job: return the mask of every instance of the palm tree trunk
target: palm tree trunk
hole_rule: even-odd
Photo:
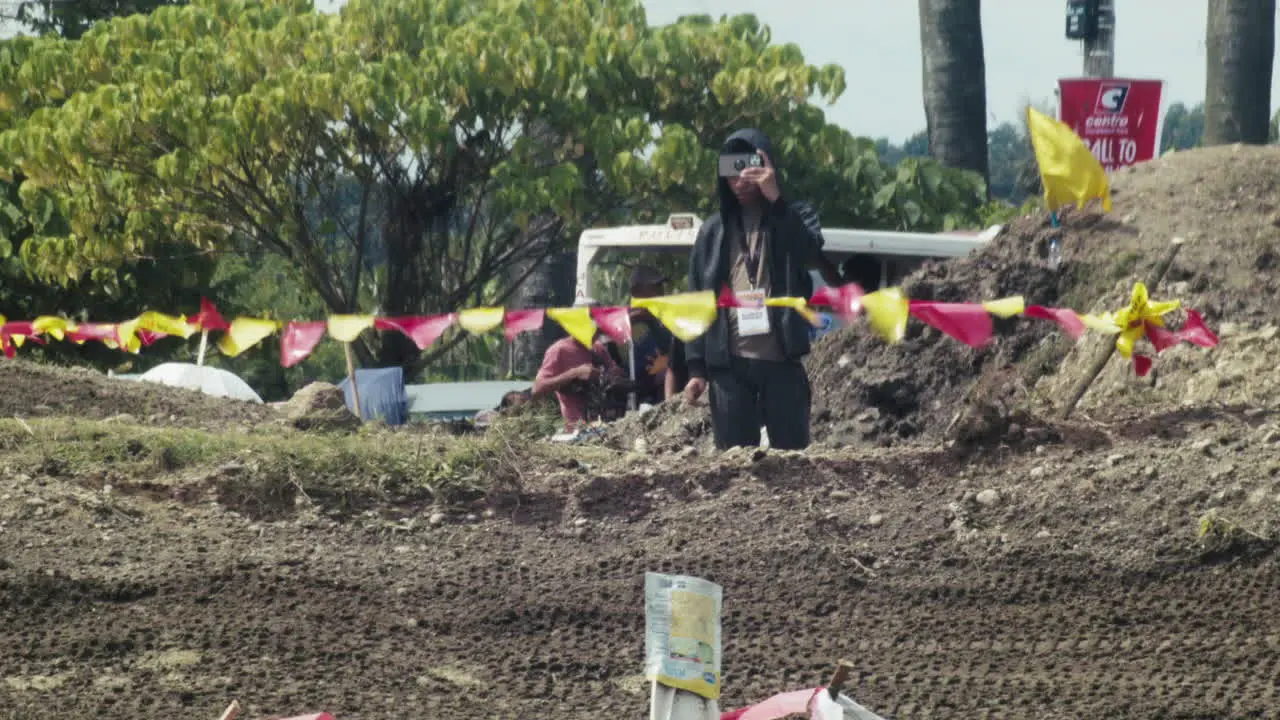
[[[944,166],[975,171],[989,182],[984,48],[982,36],[980,0],[919,0],[923,78],[923,92],[930,152]]]
[[[1204,146],[1235,143],[1266,144],[1270,129],[1270,104],[1275,44],[1276,0],[1209,0],[1206,39],[1207,56]]]

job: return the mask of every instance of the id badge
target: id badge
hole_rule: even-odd
[[[745,337],[764,335],[770,333],[770,323],[768,309],[765,305],[766,293],[762,290],[752,290],[737,293],[737,297],[742,307],[735,308],[737,320],[738,334]]]

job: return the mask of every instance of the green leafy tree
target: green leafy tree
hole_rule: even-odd
[[[585,225],[634,221],[675,209],[707,210],[713,199],[715,148],[733,128],[755,124],[773,135],[788,164],[783,177],[796,196],[814,199],[828,224],[931,228],[964,222],[985,194],[982,179],[923,160],[887,169],[872,144],[828,123],[808,98],[836,99],[845,86],[840,68],[808,66],[796,46],[774,46],[754,17],[687,18],[666,27],[649,28],[639,0],[353,0],[337,16],[318,13],[305,0],[198,0],[189,5],[97,24],[80,41],[24,40],[22,60],[0,82],[7,104],[43,108],[17,118],[0,140],[0,165],[22,173],[19,214],[33,228],[22,259],[45,279],[69,282],[91,268],[116,267],[163,242],[176,241],[197,249],[226,249],[239,236],[289,261],[331,312],[369,311],[369,285],[376,280],[376,307],[385,314],[423,314],[505,302],[515,284],[507,270],[534,266]],[[414,370],[451,349],[447,341],[422,355],[395,334],[384,334],[361,352]]]
[[[992,129],[988,134],[987,148],[989,157],[990,189],[992,197],[1017,204],[1022,202],[1035,185],[1034,155],[1025,129],[1022,125],[1005,122]],[[895,145],[886,138],[876,140],[877,152],[884,163],[895,166],[907,158],[924,158],[929,156],[928,135],[924,130],[906,138],[902,145]]]
[[[886,138],[882,138],[876,141],[877,151],[882,161],[891,166],[895,166],[905,158],[929,158],[929,142],[927,132],[922,130],[905,139],[901,146],[895,145]]]
[[[992,196],[1017,205],[1022,203],[1033,190],[1036,184],[1036,169],[1034,155],[1028,134],[1022,125],[1005,122],[992,129],[988,136],[989,164],[991,177],[990,184]]]
[[[195,312],[202,296],[218,297],[213,283],[216,260],[206,253],[194,252],[188,245],[161,238],[145,253],[137,253],[126,262],[86,270],[73,277],[65,274],[59,279],[71,286],[34,277],[21,258],[23,246],[33,236],[33,226],[21,209],[23,203],[19,190],[25,178],[21,173],[0,172],[0,265],[0,313],[15,321],[46,315],[64,316],[77,321],[111,321],[127,319],[148,308],[173,313]],[[112,368],[122,372],[135,371],[153,363],[187,356],[189,351],[179,339],[165,339],[148,349],[144,357],[129,356],[98,343],[75,344],[64,342],[25,345],[22,355],[38,360]],[[53,91],[36,98],[0,93],[0,130],[9,129],[39,109],[58,106],[66,94]],[[60,40],[35,41],[27,37],[0,42],[0,77],[11,77],[40,48],[64,46]],[[53,204],[42,204],[37,217],[46,228],[65,228],[69,226]],[[87,18],[102,19],[107,4],[83,3],[57,16],[68,20],[72,9]],[[62,26],[37,26],[37,30],[58,31]],[[30,7],[14,7],[14,11],[30,12]]]
[[[51,33],[67,39],[78,39],[95,23],[107,19],[141,13],[148,13],[161,6],[168,5],[184,4],[186,0],[23,0],[3,5],[3,17],[14,20],[23,26],[40,34]]]
[[[1184,102],[1174,102],[1166,111],[1161,133],[1160,150],[1162,154],[1170,150],[1184,150],[1200,146],[1205,126],[1205,108],[1203,102],[1189,109]]]

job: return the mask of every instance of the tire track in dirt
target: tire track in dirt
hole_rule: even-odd
[[[306,533],[275,533],[277,549],[248,563],[201,557],[199,539],[172,545],[156,560],[185,557],[185,561],[135,574],[83,564],[75,580],[7,570],[0,586],[0,635],[11,644],[0,676],[73,674],[55,693],[0,691],[31,717],[111,717],[216,710],[232,695],[261,714],[323,707],[345,718],[395,717],[412,707],[447,717],[486,717],[470,698],[490,691],[502,717],[593,717],[604,708],[628,717],[642,715],[645,697],[619,689],[639,672],[642,649],[641,579],[646,568],[691,571],[726,584],[726,708],[776,691],[820,682],[834,658],[850,657],[860,669],[853,691],[862,701],[890,717],[1262,717],[1276,708],[1280,663],[1280,576],[1271,562],[1251,566],[1114,567],[1090,558],[1031,552],[940,568],[933,557],[918,557],[856,583],[843,571],[810,564],[799,526],[783,530],[762,543],[718,546],[716,556],[685,561],[669,540],[693,530],[676,519],[656,538],[636,524],[594,544],[529,529],[471,529],[399,551],[385,540],[328,538],[306,551]],[[164,666],[164,656],[186,650],[200,656],[193,664]],[[128,692],[105,690],[102,677],[129,676]],[[486,553],[467,552],[481,534],[494,536]],[[306,553],[304,561],[276,560]]]

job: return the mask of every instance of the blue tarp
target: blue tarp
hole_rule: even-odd
[[[380,420],[390,425],[401,425],[406,423],[408,418],[408,400],[405,390],[402,367],[376,369],[357,369],[355,377],[360,398],[360,417],[364,420]],[[346,403],[349,410],[355,408],[349,380],[344,378],[339,387],[343,390]]]

